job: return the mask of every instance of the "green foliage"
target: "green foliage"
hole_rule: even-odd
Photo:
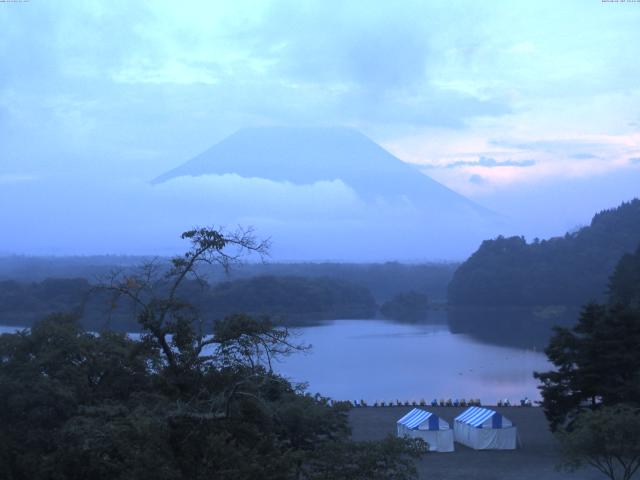
[[[65,316],[53,316],[45,321],[38,323],[28,332],[0,336],[0,427],[4,452],[8,457],[10,478],[46,478],[46,471],[56,468],[64,436],[84,406],[99,405],[110,406],[120,404],[125,408],[128,399],[151,388],[150,371],[158,361],[157,352],[145,342],[132,342],[122,335],[110,333],[98,336],[82,331],[77,325],[74,318]],[[82,440],[91,442],[92,438]]]
[[[203,229],[185,236],[193,242],[186,255],[174,259],[171,270],[160,269],[153,263],[146,264],[135,274],[116,272],[103,287],[115,302],[128,301],[144,333],[138,342],[116,332],[89,333],[82,329],[74,316],[54,316],[35,324],[30,331],[0,335],[0,474],[9,480],[94,479],[230,480],[323,478],[325,471],[347,471],[357,464],[360,478],[414,478],[415,471],[410,460],[418,454],[413,444],[394,442],[362,445],[350,443],[345,404],[333,404],[319,396],[312,397],[271,370],[272,360],[306,348],[292,343],[286,329],[273,327],[268,320],[234,314],[215,324],[213,335],[205,336],[205,322],[199,310],[180,298],[181,286],[199,278],[196,268],[201,262],[216,262],[227,265],[238,257],[222,251],[230,245],[238,250],[262,251],[260,245],[244,234],[219,237]]]
[[[370,292],[365,288],[346,282],[328,278],[309,278],[286,276],[259,276],[248,279],[223,282],[213,286],[203,297],[203,307],[213,314],[220,317],[236,312],[243,312],[254,315],[269,315],[286,322],[293,323],[316,320],[342,318],[370,318],[375,315],[377,306]]]
[[[71,317],[53,317],[36,324],[32,331],[0,336],[0,459],[7,479],[91,478],[96,479],[180,479],[329,478],[325,472],[358,470],[360,477],[338,476],[332,478],[413,478],[414,447],[391,441],[364,445],[350,443],[344,405],[331,406],[327,399],[306,395],[269,370],[264,356],[287,350],[282,330],[278,335],[266,322],[239,316],[224,320],[211,340],[214,351],[202,362],[169,364],[161,353],[161,348],[149,339],[139,342],[109,331],[99,335],[85,333]],[[262,356],[248,353],[262,347]]]
[[[634,254],[625,254],[618,263],[610,279],[609,286],[609,298],[610,303],[620,305],[625,305],[635,309],[640,309],[640,244]]]
[[[341,442],[328,443],[315,452],[304,477],[310,480],[403,480],[413,478],[416,474],[413,460],[420,457],[428,448],[427,444],[421,439],[396,438],[389,436],[385,440],[377,442]],[[326,458],[333,458],[334,462],[327,462]]]
[[[429,308],[429,301],[427,296],[419,292],[411,291],[410,292],[402,293],[395,296],[390,300],[384,303],[379,309],[385,318],[403,321],[423,320],[427,316]]]
[[[59,311],[79,311],[91,288],[87,280],[79,278],[57,279],[48,278],[38,283],[24,283],[11,280],[0,281],[0,319],[13,325],[30,325],[36,320]]]
[[[562,450],[563,460],[562,466],[571,471],[575,471],[586,464],[596,468],[612,480],[630,480],[634,474],[640,467],[640,409],[626,406],[602,407],[597,410],[582,412],[575,421],[570,430],[564,430],[558,433]]]
[[[585,408],[596,408],[602,405],[614,405],[623,403],[640,406],[640,312],[629,293],[640,289],[640,284],[632,283],[640,278],[639,250],[634,256],[624,256],[620,261],[611,282],[609,305],[588,304],[583,310],[577,324],[572,329],[558,328],[545,352],[557,370],[534,374],[542,382],[541,391],[543,398],[542,404],[553,430],[570,422]],[[626,298],[630,303],[619,303]]]
[[[593,304],[585,307],[576,326],[572,329],[558,328],[545,352],[557,370],[534,374],[541,381],[542,405],[553,429],[573,419],[583,408],[596,406],[600,404],[609,405],[625,402],[640,405],[640,351],[637,347],[640,343],[640,312],[619,308],[611,308]]]
[[[274,322],[301,325],[334,318],[371,318],[377,311],[376,301],[380,302],[412,290],[422,292],[430,298],[442,302],[446,296],[446,287],[458,265],[449,263],[405,264],[394,262],[379,264],[294,263],[281,264],[269,263],[238,264],[226,275],[224,265],[212,258],[211,263],[201,261],[198,266],[200,273],[207,276],[208,284],[192,277],[180,284],[180,295],[185,301],[218,318],[241,311],[253,315],[270,315]],[[126,302],[118,301],[116,310],[111,308],[109,297],[94,290],[86,279],[105,278],[115,269],[125,275],[138,276],[140,262],[150,263],[139,257],[70,257],[52,258],[0,257],[0,324],[29,326],[35,321],[55,312],[82,312],[81,322],[86,328],[97,331],[107,328],[123,331],[137,331],[139,327]],[[171,261],[159,259],[153,263],[160,272],[187,262],[182,256]],[[190,242],[197,237],[197,229],[184,239]],[[237,257],[239,251],[235,250],[228,257]],[[3,278],[20,279],[2,281]]]
[[[483,242],[480,247],[455,273],[448,289],[448,299],[451,304],[461,306],[505,306],[582,305],[590,301],[601,299],[606,289],[607,280],[621,256],[634,251],[640,242],[640,200],[635,199],[616,208],[596,214],[589,226],[564,236],[528,244],[523,237],[501,237]]]
[[[207,312],[211,318],[221,318],[241,311],[256,316],[269,315],[277,322],[298,325],[321,320],[341,318],[370,318],[376,315],[377,305],[371,294],[366,288],[343,281],[327,278],[310,278],[287,276],[260,276],[242,280],[227,281],[212,285],[200,279],[190,278],[181,282],[176,294],[185,303]],[[82,312],[81,323],[88,328],[99,330],[105,327],[105,320],[109,318],[111,328],[128,331],[139,331],[139,324],[130,314],[131,299],[119,299],[115,304],[117,309],[108,311],[113,299],[104,292],[96,292],[86,280],[49,279],[40,283],[24,284],[12,281],[0,282],[0,319],[13,325],[30,325],[37,319],[58,311]],[[123,279],[128,278],[148,288],[148,282],[142,280],[145,275],[138,271],[132,270],[122,274]],[[165,294],[169,293],[170,285],[163,276],[158,276],[154,289]],[[184,268],[189,261],[181,256],[172,260],[171,269]],[[157,265],[158,274],[162,271],[162,265]],[[142,295],[148,295],[151,291],[141,292]]]

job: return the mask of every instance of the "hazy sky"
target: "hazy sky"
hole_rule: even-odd
[[[354,126],[404,160],[422,165],[424,173],[500,213],[531,219],[528,234],[550,234],[587,221],[594,209],[613,205],[640,192],[640,3],[612,3],[599,0],[555,1],[420,1],[410,2],[334,1],[74,1],[32,0],[22,3],[0,3],[0,199],[4,204],[0,219],[13,230],[28,233],[39,220],[64,227],[80,220],[98,186],[120,211],[136,200],[116,192],[141,188],[146,181],[196,155],[240,127],[266,125]],[[19,235],[0,246],[0,251],[20,251]],[[76,216],[65,216],[66,208],[83,202]]]

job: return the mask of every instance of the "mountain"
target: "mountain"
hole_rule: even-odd
[[[234,212],[238,223],[249,222],[273,237],[278,258],[351,261],[412,260],[456,260],[468,256],[484,238],[498,234],[504,223],[504,219],[425,175],[418,168],[400,160],[361,133],[349,128],[260,127],[242,129],[192,159],[154,179],[151,183],[157,186],[174,183],[182,184],[198,176],[213,181],[226,174],[244,192],[225,196],[219,205],[223,213]],[[279,203],[269,196],[271,191],[259,190],[266,180],[287,189],[287,198]],[[298,209],[295,219],[283,213],[289,208]],[[304,201],[295,196],[301,192],[307,192]]]
[[[159,183],[181,176],[189,176],[234,174],[248,178],[260,178],[302,185],[306,185],[321,181],[341,180],[365,200],[405,198],[422,207],[430,207],[463,209],[473,214],[491,216],[490,212],[420,172],[417,168],[400,160],[358,131],[346,128],[263,127],[242,129],[192,159],[154,179],[151,183]]]
[[[582,305],[591,300],[602,301],[608,289],[608,280],[621,257],[635,251],[640,244],[640,200],[634,199],[615,208],[597,213],[593,218],[590,225],[561,237],[527,243],[523,237],[501,237],[483,242],[479,249],[457,269],[449,285],[448,294],[449,303],[458,306],[505,306]]]

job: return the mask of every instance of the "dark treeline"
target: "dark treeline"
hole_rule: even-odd
[[[29,326],[34,322],[56,312],[80,312],[92,287],[87,280],[82,278],[51,278],[38,282],[25,282],[13,280],[6,280],[0,281],[0,324],[19,326]]]
[[[325,277],[348,282],[368,288],[379,303],[386,301],[398,294],[413,290],[418,291],[428,296],[434,302],[445,302],[447,286],[459,264],[453,263],[437,263],[407,264],[395,262],[354,264],[350,263],[328,263],[248,263],[236,266],[230,273],[218,267],[206,267],[202,269],[203,273],[211,283],[261,276]],[[15,280],[23,282],[39,282],[48,278],[85,278],[92,282],[106,276],[114,269],[131,269],[150,260],[150,257],[116,256],[52,257],[0,256],[0,280]],[[168,263],[168,259],[162,258],[159,261]]]
[[[268,315],[280,323],[298,323],[317,320],[343,318],[371,318],[377,314],[377,304],[367,288],[347,282],[324,277],[310,278],[287,276],[259,276],[246,279],[218,283],[209,289],[200,306],[203,310],[214,312],[214,316],[220,318],[238,311],[254,315]]]
[[[416,291],[428,296],[432,302],[445,302],[447,295],[447,286],[459,264],[455,263],[436,263],[408,264],[396,262],[366,263],[361,264],[339,263],[278,263],[261,265],[251,264],[242,265],[232,273],[232,278],[243,276],[247,277],[262,274],[281,276],[325,277],[337,279],[366,287],[372,294],[378,303],[382,303],[397,295],[411,291]]]
[[[410,291],[405,293],[400,293],[381,305],[380,310],[381,314],[386,318],[405,322],[418,321],[422,321],[427,318],[429,309],[429,298],[424,294],[414,291]]]
[[[321,320],[341,318],[370,318],[378,315],[378,306],[414,291],[433,301],[441,303],[445,298],[446,287],[457,265],[448,263],[418,264],[413,265],[390,262],[382,264],[343,264],[331,263],[247,264],[237,265],[228,274],[220,267],[204,266],[201,270],[208,283],[191,281],[181,285],[190,302],[207,311],[215,318],[221,318],[231,313],[240,311],[256,315],[269,315],[278,323],[302,325]],[[121,307],[113,309],[107,297],[92,290],[93,286],[107,278],[114,271],[135,274],[136,266],[153,260],[146,257],[27,257],[0,257],[0,324],[22,326],[27,326],[49,314],[56,312],[83,311],[82,326],[99,330],[105,326],[119,330],[130,330],[137,325],[130,320],[129,311]],[[406,311],[414,304],[387,310],[385,317],[399,319],[398,315],[424,318],[424,306],[419,304],[413,312]],[[168,269],[168,259],[154,259],[160,269]]]
[[[260,276],[246,279],[222,282],[211,285],[203,281],[191,280],[183,282],[180,287],[180,294],[201,311],[205,311],[210,318],[217,319],[239,312],[257,316],[270,316],[275,323],[301,325],[315,321],[340,318],[371,318],[377,314],[377,304],[368,289],[348,282],[327,278]],[[78,312],[84,327],[99,331],[106,327],[121,331],[135,331],[140,326],[130,314],[134,306],[123,300],[114,303],[109,293],[94,286],[85,279],[46,279],[41,282],[22,283],[12,280],[0,281],[0,324],[27,326],[47,315],[57,312]]]
[[[635,199],[614,209],[602,211],[594,216],[590,225],[565,236],[527,243],[523,237],[505,237],[484,241],[478,250],[457,269],[449,285],[448,298],[450,304],[458,306],[480,306],[484,307],[565,305],[578,306],[592,300],[602,300],[607,290],[607,282],[617,262],[623,255],[634,251],[640,243],[640,200]]]

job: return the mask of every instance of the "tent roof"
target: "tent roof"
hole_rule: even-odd
[[[476,427],[483,425],[485,421],[497,414],[497,412],[492,410],[480,407],[471,407],[462,412],[457,418],[456,416],[455,421],[460,422]]]
[[[408,428],[412,429],[416,428],[424,422],[428,420],[432,416],[439,418],[432,413],[418,408],[414,408],[409,412],[397,421],[397,423],[405,426]]]

